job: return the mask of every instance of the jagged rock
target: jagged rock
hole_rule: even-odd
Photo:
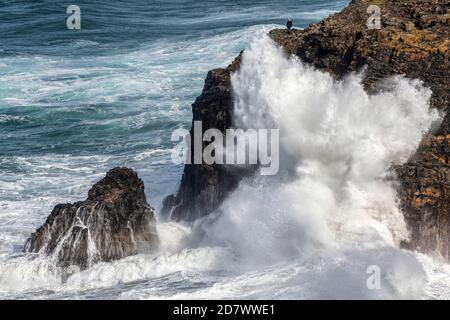
[[[114,168],[107,173],[106,177],[97,183],[89,190],[87,200],[71,204],[60,204],[55,207],[43,226],[36,230],[27,241],[24,248],[26,252],[45,254],[55,259],[61,266],[75,265],[85,268],[99,261],[111,261],[142,252],[147,252],[156,248],[158,244],[158,240],[154,210],[147,203],[144,191],[144,185],[142,181],[133,170],[126,168]]]
[[[240,175],[223,165],[191,164],[186,164],[184,170],[180,187],[177,194],[169,196],[163,200],[163,205],[162,214],[170,216],[170,218],[177,221],[182,220],[186,220],[191,221],[204,216],[215,210],[229,193],[232,190],[236,187],[240,177]],[[231,89],[230,73],[235,70],[238,64],[239,58],[237,58],[234,64],[230,65],[227,69],[217,69],[213,70],[208,73],[202,93],[196,100],[192,106],[193,121],[202,121],[202,129],[204,133],[207,129],[215,128],[223,132],[227,129],[232,127],[232,113],[233,105]],[[193,137],[193,125],[190,133]]]
[[[431,106],[445,112],[444,120],[439,130],[427,136],[416,154],[403,166],[397,169],[401,184],[399,192],[402,207],[411,235],[411,242],[404,246],[425,251],[437,251],[449,259],[450,241],[450,182],[449,169],[450,100],[449,87],[450,3],[446,0],[353,0],[344,10],[302,30],[294,30],[290,35],[286,30],[276,29],[270,32],[271,38],[286,50],[288,54],[296,55],[303,61],[332,74],[338,79],[349,73],[366,68],[364,83],[369,92],[376,90],[380,81],[396,74],[403,74],[410,78],[422,80],[424,84],[432,89]],[[179,192],[165,201],[165,212],[172,212],[175,219],[191,220],[206,215],[219,206],[225,197],[236,187],[241,177],[234,175],[232,179],[217,166],[186,166]],[[239,56],[228,68],[215,70],[208,74],[204,91],[193,106],[194,119],[208,121],[208,126],[223,130],[232,125],[231,119],[233,111],[230,73],[238,69],[240,62]],[[380,30],[369,30],[366,25],[368,17],[367,9],[370,4],[380,5],[382,26]],[[224,122],[211,115],[219,111]],[[206,200],[208,205],[202,207]]]

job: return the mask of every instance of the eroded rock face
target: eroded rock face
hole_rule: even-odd
[[[230,168],[223,165],[212,165],[204,164],[198,165],[193,164],[185,166],[179,190],[176,195],[171,195],[164,200],[162,213],[177,221],[181,220],[190,221],[195,220],[208,214],[216,209],[229,193],[236,187],[241,175]],[[213,70],[208,73],[202,93],[196,100],[192,106],[193,121],[202,121],[202,127],[203,133],[207,130],[212,128],[221,130],[223,133],[227,129],[233,126],[232,121],[233,99],[232,99],[230,75],[238,67],[239,57],[235,62],[226,69],[217,69]],[[193,138],[193,124],[190,133]]]
[[[107,173],[106,177],[97,183],[89,190],[87,200],[71,204],[60,204],[56,206],[44,224],[32,234],[25,244],[24,251],[28,252],[45,254],[55,259],[61,266],[76,265],[82,268],[86,268],[99,261],[111,261],[142,252],[148,252],[155,249],[159,242],[157,234],[154,210],[147,203],[144,191],[144,185],[142,181],[133,170],[126,168],[114,168]]]
[[[349,73],[366,68],[364,83],[368,91],[376,90],[380,81],[397,74],[403,74],[412,79],[419,79],[433,91],[430,104],[444,113],[444,121],[439,129],[425,137],[417,153],[403,166],[397,169],[401,184],[399,197],[411,235],[411,242],[403,245],[423,251],[437,251],[448,258],[450,245],[450,176],[449,145],[450,123],[449,56],[450,34],[450,2],[446,0],[354,0],[344,10],[302,30],[295,30],[290,34],[280,28],[270,32],[270,37],[291,55],[297,55],[301,60],[333,75],[338,79]],[[178,193],[166,199],[164,207],[177,220],[191,220],[208,214],[220,205],[224,198],[235,188],[242,176],[230,175],[219,166],[185,166],[182,182]],[[240,60],[239,56],[228,68],[212,70],[208,75],[203,93],[193,105],[194,120],[202,120],[208,124],[206,128],[217,128],[223,131],[232,125],[233,104],[230,74],[239,68]],[[382,29],[369,30],[366,25],[368,17],[367,9],[373,3],[381,8]]]
[[[406,164],[397,170],[401,184],[400,196],[404,214],[411,233],[410,243],[404,243],[405,248],[417,249],[424,252],[437,251],[446,259],[450,260],[450,164],[449,160],[450,150],[450,134],[427,135],[416,155]]]

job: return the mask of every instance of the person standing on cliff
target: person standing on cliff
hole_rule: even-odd
[[[287,21],[287,24],[286,24],[289,35],[291,32],[291,31],[293,24],[292,20],[289,18]]]

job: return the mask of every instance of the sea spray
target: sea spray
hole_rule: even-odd
[[[285,261],[322,261],[324,277],[336,267],[335,263],[349,264],[343,271],[348,283],[341,286],[361,287],[364,292],[366,267],[377,263],[383,272],[389,270],[390,278],[385,273],[383,293],[389,296],[418,296],[423,275],[419,264],[410,254],[397,249],[399,241],[409,237],[406,228],[396,195],[395,177],[390,166],[404,163],[417,148],[423,136],[439,118],[438,112],[429,109],[430,90],[422,87],[420,82],[397,77],[389,81],[389,89],[370,95],[363,89],[362,74],[352,74],[338,82],[330,75],[304,65],[297,58],[289,58],[266,36],[254,42],[244,54],[240,70],[231,78],[235,95],[235,122],[244,128],[280,128],[280,144],[282,151],[280,158],[281,171],[278,177],[265,179],[257,177],[245,180],[221,207],[221,214],[206,230],[207,242],[222,244],[237,252],[241,259],[251,268],[271,265]],[[330,289],[334,286],[330,276]],[[374,294],[364,294],[370,298]]]

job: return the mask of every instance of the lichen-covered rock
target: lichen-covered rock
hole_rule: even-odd
[[[43,226],[36,230],[27,241],[24,248],[24,252],[39,253],[44,254],[56,260],[58,264],[63,266],[76,265],[82,268],[86,268],[99,261],[111,261],[142,252],[148,252],[157,248],[158,240],[154,211],[147,203],[144,191],[144,185],[142,181],[133,170],[126,168],[114,168],[107,173],[106,177],[97,183],[89,190],[87,200],[71,204],[60,204],[55,207]]]
[[[408,163],[397,169],[401,186],[400,195],[403,211],[411,233],[410,242],[402,244],[407,248],[416,249],[424,252],[437,251],[446,259],[450,259],[450,153],[450,134],[427,135],[417,153]]]

